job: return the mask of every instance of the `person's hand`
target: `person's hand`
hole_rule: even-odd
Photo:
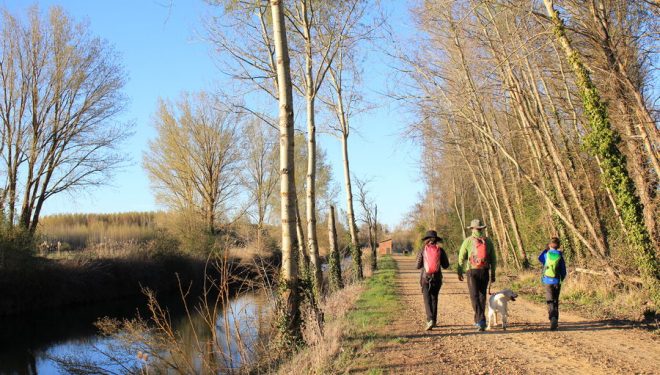
[[[458,279],[459,281],[463,281],[464,279],[462,274],[458,274]]]

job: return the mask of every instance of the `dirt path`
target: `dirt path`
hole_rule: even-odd
[[[560,330],[553,332],[548,330],[547,312],[544,307],[519,299],[509,304],[509,327],[506,332],[498,328],[491,331],[477,332],[472,325],[472,314],[466,282],[459,282],[455,273],[444,272],[444,281],[440,296],[438,318],[440,327],[428,332],[423,330],[425,320],[423,303],[419,285],[419,272],[415,270],[412,257],[395,257],[399,268],[397,280],[403,312],[384,332],[378,332],[380,340],[361,357],[349,371],[353,373],[362,373],[377,368],[392,374],[410,373],[437,374],[539,374],[547,373],[582,374],[660,374],[660,340],[650,332],[627,325],[589,319],[560,311]],[[495,283],[496,288],[504,287]]]

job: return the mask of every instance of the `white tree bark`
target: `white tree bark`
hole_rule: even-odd
[[[296,217],[296,196],[294,160],[294,127],[293,104],[291,74],[284,15],[284,6],[282,0],[271,0],[272,23],[276,56],[279,108],[280,150],[280,169],[281,177],[280,184],[281,200],[282,254],[280,301],[284,304],[282,311],[284,320],[281,335],[288,336],[299,339],[301,334],[300,329],[300,320],[298,282],[297,248]]]

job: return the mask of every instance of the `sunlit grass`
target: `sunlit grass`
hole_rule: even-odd
[[[66,214],[47,216],[41,219],[39,232],[43,240],[54,243],[61,242],[64,250],[73,249],[78,249],[111,242],[125,242],[129,241],[144,242],[151,240],[157,235],[157,219],[165,213],[147,212],[128,212],[113,214]]]
[[[390,256],[386,256],[379,259],[378,269],[372,277],[367,282],[367,287],[358,300],[355,308],[349,315],[349,319],[356,328],[360,331],[372,332],[373,330],[384,326],[391,323],[395,314],[398,310],[399,306],[396,291],[396,263]]]
[[[640,320],[647,316],[655,314],[648,302],[649,298],[648,293],[642,287],[622,283],[607,277],[581,274],[569,271],[569,275],[562,285],[560,296],[560,309],[567,309],[602,318],[622,318],[636,320]],[[521,272],[510,281],[511,288],[524,298],[537,303],[545,304],[544,286],[541,282],[540,270],[531,271]]]

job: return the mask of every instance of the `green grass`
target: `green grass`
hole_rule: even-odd
[[[382,334],[383,329],[394,320],[395,316],[400,313],[401,308],[397,294],[396,277],[397,265],[390,255],[378,258],[378,269],[366,282],[365,289],[358,299],[354,307],[346,316],[349,334],[346,341],[342,345],[341,353],[335,361],[332,367],[340,371],[350,368],[358,362],[365,361],[371,362],[373,358],[362,355],[371,352],[380,343],[393,340],[398,343],[404,343],[408,340],[401,338],[392,338]],[[384,370],[377,368],[372,368],[368,374],[382,374]]]
[[[394,315],[399,308],[398,299],[396,292],[396,262],[389,256],[379,258],[378,270],[367,282],[367,287],[358,300],[355,308],[348,316],[352,326],[359,332],[367,335],[377,329],[391,323]]]
[[[369,374],[383,374],[383,370],[372,365],[373,357],[369,355],[382,343],[387,342],[405,343],[408,339],[388,336],[382,333],[401,311],[401,305],[398,298],[396,281],[397,265],[392,256],[383,256],[378,258],[378,270],[365,282],[364,289],[352,309],[342,319],[346,322],[347,328],[341,342],[341,350],[330,366],[331,370],[324,373],[343,373],[349,368],[365,366],[371,369]]]

